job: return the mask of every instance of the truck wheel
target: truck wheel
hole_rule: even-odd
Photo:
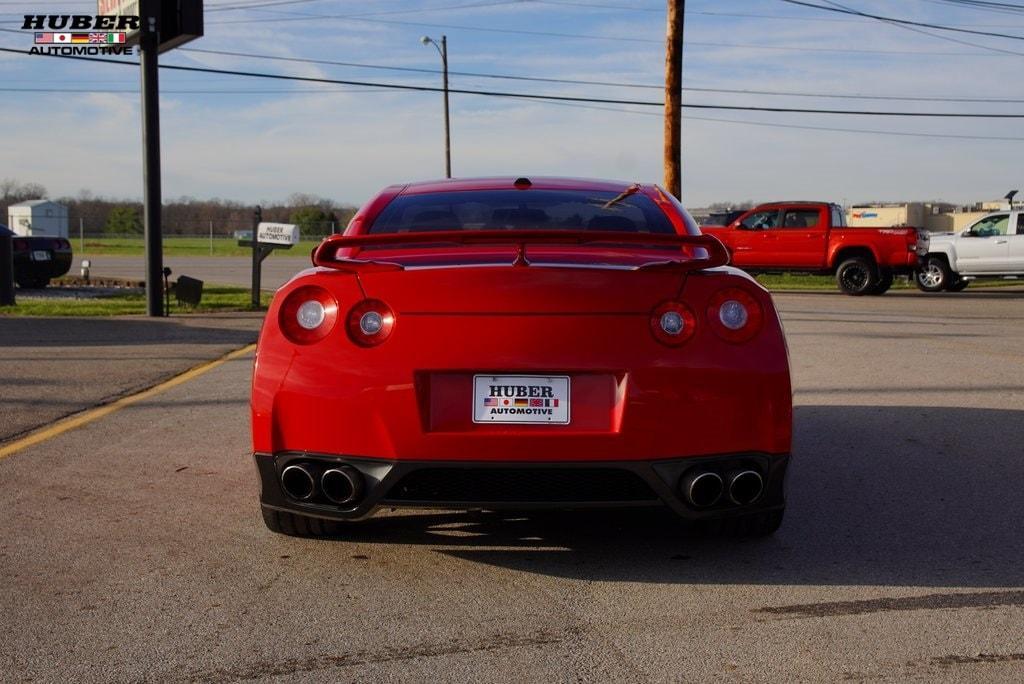
[[[878,282],[878,271],[872,260],[864,257],[852,257],[842,262],[836,272],[837,285],[843,293],[856,296],[871,294]]]
[[[969,285],[970,281],[963,279],[959,279],[946,288],[947,291],[952,292],[959,292],[965,289]]]
[[[267,528],[273,532],[290,536],[313,538],[326,538],[339,536],[340,526],[336,522],[274,510],[262,507],[263,520]]]
[[[915,283],[922,292],[938,292],[946,288],[948,284],[954,282],[954,277],[951,270],[944,258],[937,256],[928,256],[922,268],[915,273]]]
[[[882,269],[879,274],[879,279],[875,286],[870,293],[872,295],[882,295],[890,289],[894,281],[894,275],[890,269]]]

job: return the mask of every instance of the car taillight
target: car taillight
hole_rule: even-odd
[[[319,286],[308,285],[296,289],[287,296],[279,311],[279,322],[281,330],[288,339],[297,344],[312,344],[326,337],[334,327],[338,314],[338,303],[330,292]]]
[[[347,327],[350,338],[358,345],[368,347],[379,345],[389,337],[395,325],[395,315],[389,306],[380,300],[368,299],[359,303],[349,312],[347,320]]]
[[[665,302],[657,307],[652,313],[650,321],[650,330],[657,341],[669,346],[678,346],[683,344],[693,337],[696,331],[696,317],[690,308],[680,302]]]
[[[707,308],[708,321],[713,330],[723,339],[730,342],[744,342],[754,337],[761,328],[763,321],[763,312],[760,305],[755,298],[740,288],[729,288],[720,291],[713,296]]]

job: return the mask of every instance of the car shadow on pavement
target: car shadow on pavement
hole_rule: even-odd
[[[784,526],[773,537],[762,539],[714,538],[688,531],[677,518],[662,511],[641,510],[526,513],[446,512],[385,514],[346,527],[347,541],[431,545],[446,556],[533,573],[586,580],[702,584],[862,585],[949,587],[1024,587],[1024,427],[1024,411],[936,407],[804,406],[796,408],[795,449],[788,482],[789,502]],[[1004,601],[1024,605],[1024,592],[1009,592]]]

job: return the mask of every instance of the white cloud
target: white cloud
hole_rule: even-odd
[[[281,198],[299,190],[358,204],[386,184],[443,175],[441,97],[436,93],[347,93],[237,96],[169,93],[183,89],[311,90],[313,84],[165,71],[161,73],[164,195],[222,196],[247,201]],[[692,206],[725,199],[818,198],[833,200],[943,198],[958,202],[999,196],[1019,180],[1020,143],[885,136],[763,127],[690,120],[684,124],[684,195]],[[686,55],[684,82],[690,86],[875,95],[917,94],[947,96],[1012,94],[1020,60],[995,56],[954,57],[931,54],[971,49],[875,23],[741,20],[696,16],[689,20],[686,36],[693,42],[741,45],[724,49],[691,46]],[[664,76],[660,43],[593,41],[349,21],[214,24],[213,19],[276,16],[253,13],[208,13],[208,35],[193,47],[319,59],[438,68],[437,54],[417,43],[420,33],[449,33],[453,69],[576,79],[659,83]],[[661,181],[661,118],[523,101],[452,95],[453,166],[457,174],[558,174]],[[4,167],[20,180],[44,183],[55,196],[88,188],[98,194],[139,197],[142,189],[138,96],[109,94],[7,94],[0,122],[5,132]],[[400,21],[662,39],[664,18],[658,13],[543,11],[525,3],[459,12],[394,15]],[[1019,137],[1020,122],[981,119],[938,121],[687,110],[691,116],[831,127]],[[137,85],[137,69],[76,64],[0,54],[5,83],[34,87]],[[167,63],[259,71],[310,77],[438,85],[438,77],[177,51],[162,58]],[[687,92],[686,102],[927,111],[1020,111],[1020,105],[810,99]],[[453,87],[659,100],[661,91],[508,81],[454,76]],[[918,56],[762,50],[763,45],[918,51]],[[978,21],[978,16],[936,8],[928,18],[950,22]],[[736,0],[736,11],[767,12],[764,3]],[[324,2],[302,7],[308,13],[341,13]],[[373,3],[367,11],[401,8],[397,3]]]

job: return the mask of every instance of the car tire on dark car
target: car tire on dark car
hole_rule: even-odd
[[[944,257],[936,256],[929,256],[923,265],[915,274],[915,283],[920,291],[932,293],[944,290],[957,280]]]
[[[47,287],[50,282],[48,278],[24,278],[18,280],[18,286],[23,289],[43,289]]]
[[[846,294],[856,296],[871,294],[878,283],[879,277],[877,268],[873,261],[865,257],[858,256],[847,259],[840,264],[836,272],[836,279],[839,289]]]

